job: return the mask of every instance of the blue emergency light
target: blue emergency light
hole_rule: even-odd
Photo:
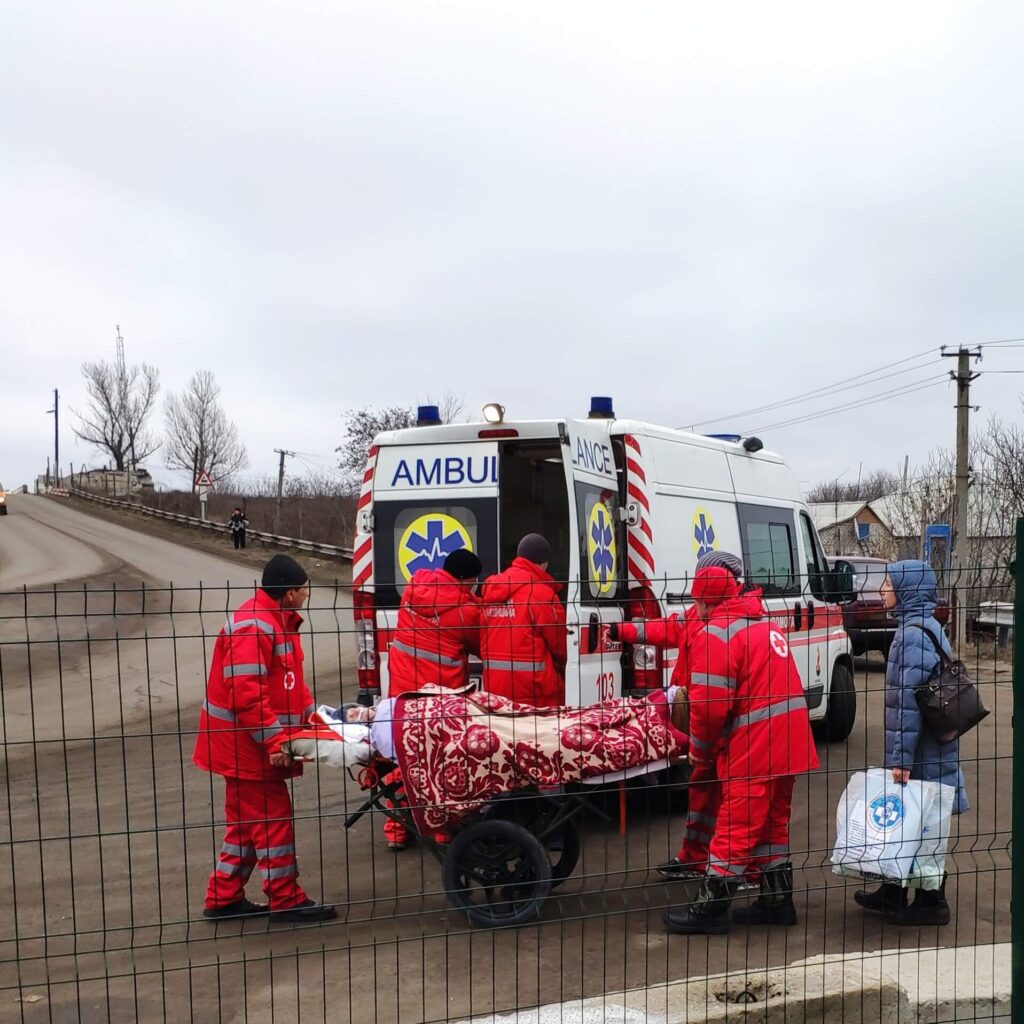
[[[422,405],[417,408],[417,413],[416,426],[422,426],[441,425],[442,421],[440,416],[439,407],[436,405]]]
[[[613,405],[613,399],[609,396],[592,396],[590,410],[588,418],[595,419],[614,419],[615,415]]]
[[[716,433],[703,435],[709,438],[732,443],[739,443],[742,438],[740,434]]]

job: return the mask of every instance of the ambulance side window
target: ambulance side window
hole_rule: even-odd
[[[827,574],[827,567],[809,517],[806,513],[801,512],[799,517],[806,564],[806,570],[809,588],[814,597],[823,601],[828,601]]]
[[[619,551],[620,529],[618,510],[619,505],[616,491],[577,481],[575,489],[578,534],[580,546],[580,599],[584,604],[616,599],[619,593],[623,552]]]
[[[762,588],[766,597],[794,596],[802,593],[795,540],[795,524],[792,509],[739,503],[737,507],[740,523],[746,581]]]

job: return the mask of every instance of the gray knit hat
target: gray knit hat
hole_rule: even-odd
[[[537,533],[531,533],[524,536],[519,543],[517,550],[517,556],[538,564],[550,562],[552,551],[549,542],[541,535]]]
[[[696,565],[697,570],[712,567],[720,567],[726,569],[739,581],[743,582],[744,567],[742,559],[731,553],[723,551],[712,550],[700,557]]]

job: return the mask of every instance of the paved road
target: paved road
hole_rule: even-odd
[[[87,514],[56,499],[21,495],[12,497],[10,513],[0,521],[0,637],[4,654],[3,729],[7,743],[62,740],[155,719],[169,710],[191,709],[202,697],[210,644],[229,611],[248,597],[258,582],[252,567]],[[315,588],[307,614],[306,671],[322,699],[337,701],[342,671],[354,674],[349,601],[340,606],[335,588]]]
[[[798,784],[792,834],[801,921],[783,933],[754,929],[708,940],[665,936],[660,920],[663,907],[680,894],[649,871],[676,845],[681,820],[665,808],[664,794],[634,793],[626,837],[594,816],[585,823],[582,864],[533,926],[506,932],[471,931],[446,904],[437,864],[421,848],[387,854],[376,822],[365,819],[345,833],[341,819],[359,800],[358,788],[337,772],[310,773],[295,786],[300,861],[306,886],[342,906],[341,919],[327,927],[293,930],[256,921],[213,927],[198,918],[205,881],[219,843],[220,784],[188,765],[209,644],[227,608],[251,587],[252,570],[88,516],[48,499],[18,497],[0,531],[0,579],[50,585],[41,592],[0,595],[0,696],[6,768],[0,786],[0,1015],[0,1021],[341,1021],[409,1024],[577,997],[747,966],[778,965],[820,953],[1000,941],[1008,937],[1010,766],[1010,687],[1008,666],[978,665],[993,715],[964,744],[964,760],[975,808],[959,824],[953,897],[956,923],[948,929],[901,932],[863,915],[852,904],[849,885],[828,871],[835,805],[851,771],[881,758],[881,675],[878,663],[857,669],[860,715],[849,743],[819,748],[823,770]],[[321,696],[332,702],[354,680],[348,597],[322,591],[312,612],[309,661]],[[40,995],[38,1004],[13,1000]]]

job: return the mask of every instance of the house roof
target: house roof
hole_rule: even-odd
[[[840,524],[854,519],[859,512],[870,503],[860,500],[858,501],[823,502],[809,503],[807,507],[816,530],[820,532]]]

